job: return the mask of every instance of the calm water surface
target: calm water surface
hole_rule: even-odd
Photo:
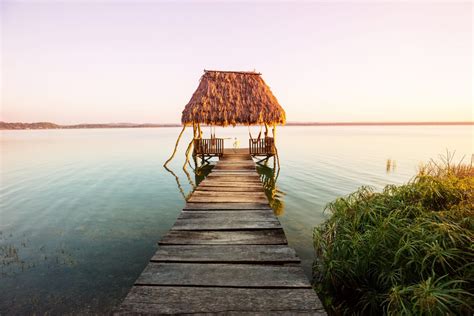
[[[161,167],[171,151],[179,131],[179,128],[118,129],[1,131],[0,222],[0,314],[37,312],[41,313],[88,312],[107,312],[121,301],[156,249],[156,243],[173,224],[184,204],[182,193],[178,188],[175,177]],[[402,183],[413,177],[419,163],[450,150],[470,161],[473,153],[473,126],[454,127],[285,127],[278,130],[277,140],[282,168],[277,183],[277,196],[283,206],[276,211],[283,225],[290,243],[302,259],[306,273],[310,277],[313,254],[311,237],[313,227],[321,223],[328,215],[323,212],[325,205],[337,197],[348,194],[364,184],[379,190],[385,185]],[[171,168],[176,174],[185,195],[193,189],[181,168],[185,146],[183,142],[175,160],[171,164]],[[238,137],[244,148],[248,138],[248,128],[217,129],[217,136]],[[395,160],[395,167],[387,173],[386,166],[387,159]],[[259,128],[253,128],[252,133],[256,136]],[[228,139],[225,145],[231,147],[232,140]],[[189,132],[184,139],[190,140]]]

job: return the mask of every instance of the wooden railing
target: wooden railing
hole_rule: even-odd
[[[259,139],[249,139],[249,150],[251,155],[273,155],[275,154],[275,150],[274,139],[271,137],[265,137],[267,138]]]
[[[210,155],[222,155],[224,152],[224,139],[220,138],[214,138],[210,139],[195,139],[194,142],[194,154],[197,155],[203,155],[201,154]]]

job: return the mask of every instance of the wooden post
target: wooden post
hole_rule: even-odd
[[[201,139],[202,139],[202,133],[199,121],[197,124],[198,134],[198,138]]]
[[[197,138],[197,133],[198,133],[196,124],[193,120],[193,157],[195,156],[196,152],[196,147],[194,146],[196,138]]]
[[[278,151],[276,145],[276,124],[273,124],[273,132],[272,130],[273,138],[273,145],[275,150],[275,154],[277,162],[278,168],[280,168],[280,164],[278,155]]]
[[[184,125],[182,130],[179,135],[175,145],[174,150],[172,154],[169,159],[165,162],[163,166],[166,168],[167,164],[173,159],[176,153],[179,142],[186,127],[186,125]]]
[[[199,167],[198,164],[198,160],[197,160],[195,155],[193,155],[194,167],[194,168],[196,171],[197,172]]]
[[[189,156],[191,148],[192,147],[194,142],[194,138],[193,138],[188,145],[188,146],[185,153],[185,161],[183,165],[183,169],[185,169],[187,164],[189,160]]]
[[[189,157],[192,146],[193,148],[194,141],[196,137],[196,131],[195,124],[193,121],[193,137],[191,141],[188,145],[187,149],[185,153],[186,159],[185,157],[185,161],[183,165],[183,171],[184,169],[187,174],[186,170],[186,166],[189,161]]]

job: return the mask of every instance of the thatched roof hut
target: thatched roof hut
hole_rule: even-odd
[[[263,80],[260,73],[252,72],[219,71],[209,70],[205,70],[198,87],[182,113],[182,124],[186,126],[195,123],[217,126],[240,125],[270,125],[285,124],[286,120],[285,112],[269,88]]]

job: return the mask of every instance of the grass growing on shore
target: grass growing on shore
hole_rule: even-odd
[[[333,214],[324,224],[314,229],[314,243],[316,257],[313,269],[317,291],[332,314],[418,314],[423,315],[472,314],[474,286],[474,168],[472,164],[452,164],[452,155],[438,163],[433,161],[420,167],[418,175],[407,184],[399,186],[389,185],[379,194],[365,187],[346,197],[337,199],[326,207]]]

